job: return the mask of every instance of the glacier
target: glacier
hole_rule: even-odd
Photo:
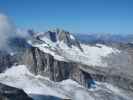
[[[119,100],[132,100],[132,94],[129,93],[119,88],[107,83],[97,82],[96,81],[96,86],[89,89],[87,89],[82,86],[76,82],[70,79],[64,80],[60,82],[54,82],[43,76],[37,75],[36,76],[29,72],[29,71],[25,65],[17,65],[19,66],[14,66],[8,69],[3,73],[0,74],[0,82],[10,86],[16,87],[22,89],[30,96],[35,100],[42,100],[44,99],[34,96],[34,95],[53,96],[64,99],[81,100]]]

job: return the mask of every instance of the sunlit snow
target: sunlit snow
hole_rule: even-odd
[[[122,92],[119,88],[117,88],[110,84],[105,83],[101,83],[97,82],[96,85],[97,85],[96,88],[89,89],[85,89],[84,87],[80,85],[76,82],[70,79],[65,80],[60,82],[54,82],[49,80],[49,79],[42,76],[36,76],[30,73],[25,65],[21,65],[17,66],[13,66],[13,67],[6,70],[5,72],[0,74],[0,82],[8,85],[11,86],[23,89],[25,92],[31,96],[33,96],[30,94],[35,94],[47,96],[48,95],[57,97],[62,98],[69,98],[73,100],[99,100],[94,98],[101,98],[103,97],[99,95],[104,95],[104,92],[116,94],[116,95],[121,96],[127,99],[123,99],[125,100],[132,100],[128,96],[126,92]],[[118,100],[122,100],[120,99],[115,99]],[[42,100],[44,99],[40,99],[38,100]],[[101,94],[100,92],[101,90]],[[105,97],[106,99],[106,96]]]

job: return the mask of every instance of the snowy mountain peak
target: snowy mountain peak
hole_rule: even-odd
[[[48,44],[48,45],[55,44],[59,45],[60,43],[64,43],[66,45],[70,48],[72,48],[72,46],[74,46],[78,47],[82,52],[83,50],[80,45],[79,41],[73,36],[73,34],[67,31],[59,29],[53,29],[55,30],[50,30],[46,32],[42,32],[37,34],[36,36],[36,40],[37,39],[44,42]]]
[[[60,61],[69,61],[81,63],[86,65],[101,66],[107,66],[107,63],[105,62],[103,62],[103,58],[108,57],[109,57],[110,54],[116,54],[120,51],[114,48],[109,47],[105,45],[98,45],[98,44],[94,46],[89,45],[81,44],[79,42],[74,36],[74,35],[69,32],[63,30],[57,29],[55,30],[50,30],[46,32],[37,33],[39,34],[37,36],[36,34],[35,40],[31,40],[29,43],[34,47],[38,48],[42,51],[51,55],[56,59]]]

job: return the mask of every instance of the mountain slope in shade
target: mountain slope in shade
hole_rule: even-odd
[[[28,96],[23,90],[15,88],[16,87],[11,87],[0,83],[0,100],[34,100],[29,97]]]

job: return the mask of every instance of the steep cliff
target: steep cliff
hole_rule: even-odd
[[[90,75],[86,73],[86,74],[81,70],[79,66],[80,66],[82,65],[71,62],[61,61],[54,59],[55,58],[51,55],[44,52],[43,52],[37,48],[35,47],[31,47],[33,48],[27,49],[26,54],[25,52],[23,59],[24,57],[24,64],[28,66],[29,70],[36,75],[40,74],[41,75],[48,77],[52,80],[57,82],[60,81],[71,78],[72,79],[85,86],[88,86],[87,80],[89,80]]]
[[[12,66],[15,61],[15,59],[9,54],[5,51],[0,51],[0,72],[2,72],[8,68]]]
[[[23,60],[25,65],[27,65],[29,70],[36,75],[42,75],[46,77],[48,77],[52,80],[58,82],[67,79],[72,79],[76,81],[82,85],[86,87],[89,87],[90,85],[89,81],[92,80],[103,82],[105,82],[113,84],[124,89],[131,90],[133,91],[133,81],[132,77],[128,77],[124,75],[118,74],[113,74],[111,73],[111,69],[106,70],[108,69],[103,70],[95,68],[92,67],[94,66],[89,66],[74,62],[68,61],[61,61],[56,59],[55,60],[53,56],[47,53],[43,52],[39,49],[35,47],[34,47],[27,49],[27,50],[24,55],[24,60]]]

